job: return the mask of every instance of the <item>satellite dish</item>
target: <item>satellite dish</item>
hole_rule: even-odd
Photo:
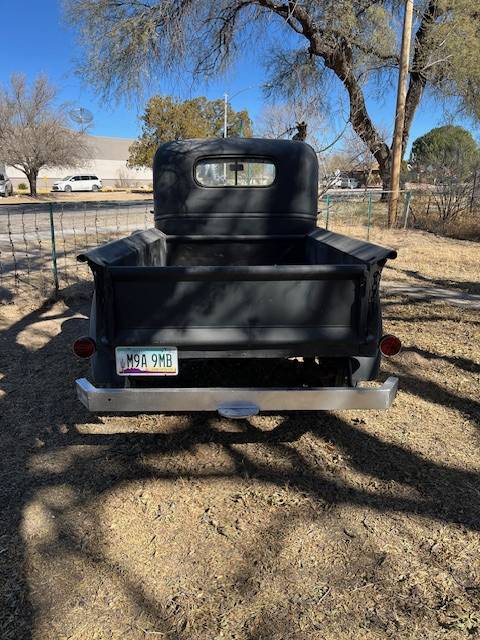
[[[68,114],[71,120],[80,125],[80,131],[83,133],[93,121],[93,114],[87,109],[82,107],[78,107],[70,110]]]

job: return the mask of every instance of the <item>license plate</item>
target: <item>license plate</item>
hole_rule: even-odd
[[[178,374],[178,356],[176,347],[116,347],[116,360],[117,374],[126,376],[130,375],[161,376],[174,376]]]

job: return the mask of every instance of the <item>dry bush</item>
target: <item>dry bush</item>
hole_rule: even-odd
[[[444,198],[439,201],[438,196],[430,192],[414,193],[411,206],[411,225],[416,228],[453,238],[476,241],[480,241],[480,198],[471,196],[467,198],[462,198],[462,202],[455,203],[455,215],[445,215],[445,209],[442,205]]]

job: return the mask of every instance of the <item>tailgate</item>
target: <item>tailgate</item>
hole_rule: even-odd
[[[365,292],[366,267],[362,265],[284,265],[280,266],[220,267],[108,267],[111,297],[107,302],[113,322],[111,337],[115,345],[171,345],[187,351],[229,349],[293,348],[297,345],[321,342],[327,355],[353,355],[359,343],[365,340],[366,297]]]

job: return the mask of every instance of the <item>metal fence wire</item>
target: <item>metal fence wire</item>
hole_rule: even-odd
[[[90,248],[128,235],[136,230],[151,228],[153,224],[153,201],[145,201],[130,203],[109,202],[59,203],[47,203],[28,205],[0,205],[0,303],[7,303],[19,297],[43,299],[70,285],[90,279],[92,275],[87,265],[76,260],[77,255]],[[389,239],[386,235],[388,206],[388,193],[377,190],[362,191],[354,190],[322,194],[319,199],[317,224],[332,231],[375,242],[388,244]],[[430,193],[405,191],[401,195],[395,227],[406,231],[415,227],[438,231],[440,215],[438,198]],[[480,194],[468,202],[468,218],[480,232]],[[460,219],[453,221],[458,227]]]
[[[0,205],[0,303],[7,303],[16,298],[43,299],[68,286],[92,278],[87,264],[76,261],[77,255],[88,249],[108,241],[124,237],[137,230],[153,227],[152,201],[145,201],[140,204],[110,203],[103,204],[91,203],[52,203],[29,205]]]
[[[382,191],[366,191],[353,190],[342,193],[326,194],[320,198],[319,205],[318,225],[328,229],[370,241],[374,229],[383,229],[387,227],[389,193]],[[401,193],[398,209],[396,224],[397,228],[408,228],[411,214],[412,193],[407,191]]]

